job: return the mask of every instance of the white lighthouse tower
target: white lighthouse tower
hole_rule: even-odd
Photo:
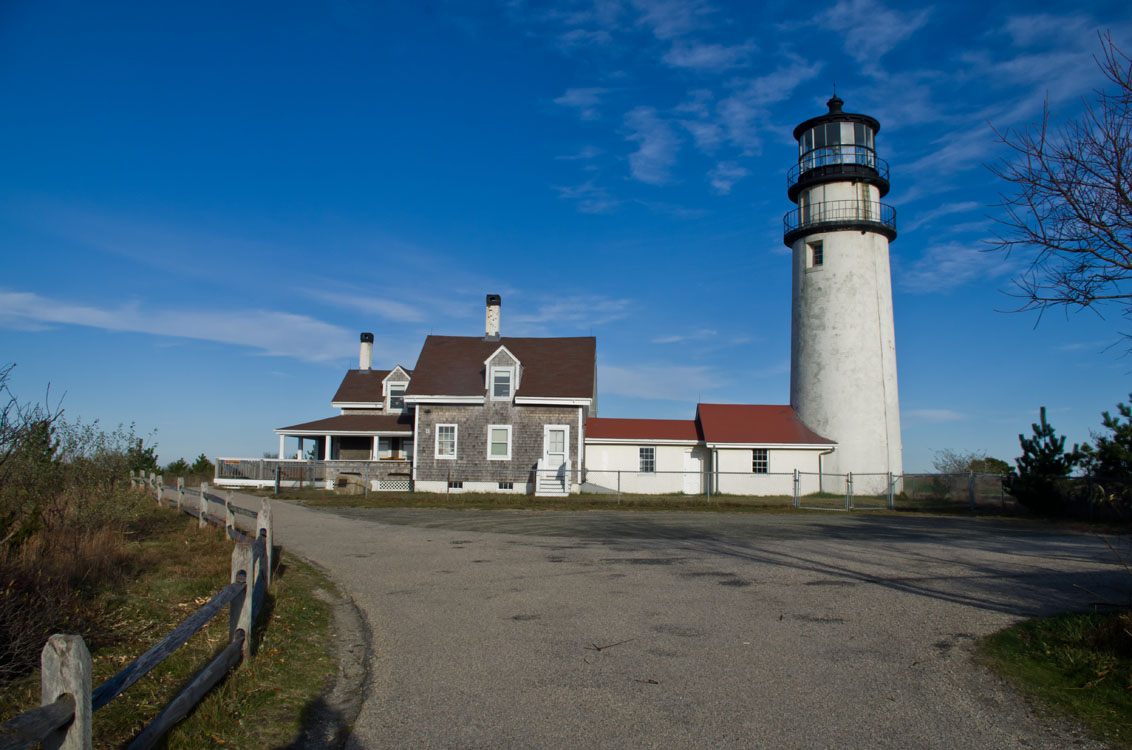
[[[888,474],[903,474],[889,250],[889,242],[896,238],[895,209],[879,202],[889,191],[888,165],[876,157],[875,138],[880,123],[870,116],[842,112],[843,101],[835,95],[828,103],[829,112],[801,123],[793,132],[798,142],[799,162],[788,173],[788,197],[799,206],[784,216],[784,243],[793,250],[791,381],[791,404],[805,425],[838,443],[836,450],[823,461],[824,473],[853,473],[854,493],[884,492]]]

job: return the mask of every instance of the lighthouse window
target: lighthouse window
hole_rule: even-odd
[[[824,261],[823,248],[823,244],[820,242],[814,242],[807,245],[809,253],[809,267],[814,268],[822,266]]]

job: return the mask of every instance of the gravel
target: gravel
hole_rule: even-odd
[[[1024,618],[1127,597],[1129,578],[1097,537],[1030,524],[976,519],[853,515],[565,512],[338,509],[317,511],[277,500],[273,505],[276,541],[324,568],[360,610],[371,633],[365,694],[347,748],[593,747],[968,748],[1098,747],[1071,728],[1037,716],[1019,697],[971,659],[975,639]]]

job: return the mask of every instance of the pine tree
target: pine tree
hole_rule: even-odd
[[[1107,411],[1102,414],[1102,425],[1109,431],[1108,435],[1094,435],[1095,446],[1085,445],[1081,447],[1079,455],[1082,465],[1092,477],[1101,498],[1110,501],[1132,502],[1132,394],[1129,394],[1130,404],[1117,403],[1117,417]]]
[[[1037,512],[1052,513],[1060,509],[1063,500],[1062,483],[1077,463],[1079,454],[1076,449],[1070,453],[1065,452],[1065,436],[1058,436],[1047,420],[1045,407],[1041,407],[1039,423],[1032,424],[1033,436],[1028,438],[1020,433],[1019,440],[1024,454],[1016,459],[1017,470],[1009,477],[1008,490],[1024,505]]]

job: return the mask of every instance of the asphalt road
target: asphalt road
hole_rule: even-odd
[[[1070,729],[1032,715],[1021,699],[970,659],[974,639],[1025,617],[1085,606],[1096,600],[1126,600],[1132,581],[1100,539],[1021,523],[840,514],[817,515],[393,510],[316,511],[277,501],[274,513],[278,543],[324,567],[356,601],[372,633],[371,681],[349,745],[355,748],[666,747],[883,748],[991,748],[1094,747]]]

